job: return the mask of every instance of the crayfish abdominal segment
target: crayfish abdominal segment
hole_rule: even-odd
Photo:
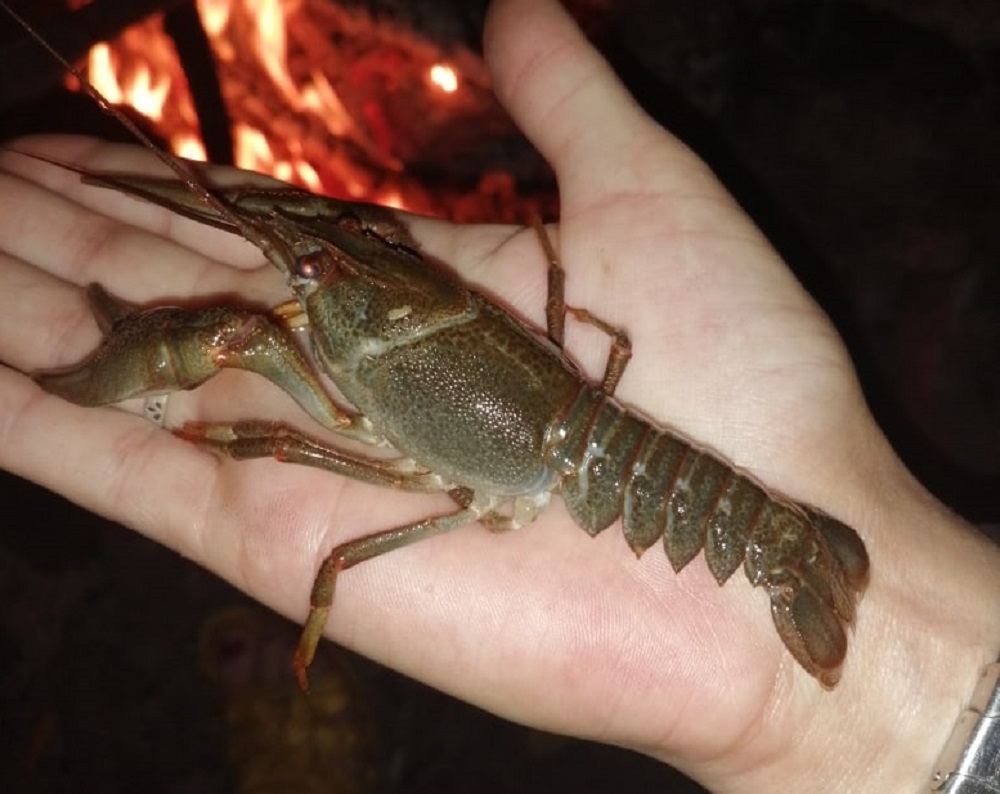
[[[148,200],[188,217],[239,234],[257,246],[286,279],[298,307],[265,314],[222,306],[196,311],[165,307],[136,312],[93,285],[88,294],[105,336],[97,350],[75,368],[35,376],[45,390],[81,405],[101,405],[198,386],[223,368],[239,368],[264,375],[287,391],[318,424],[341,436],[375,446],[392,445],[400,457],[388,460],[345,451],[290,428],[254,420],[223,424],[188,423],[176,434],[236,459],[264,457],[316,467],[375,484],[415,491],[449,493],[457,511],[380,532],[338,545],[322,562],[311,594],[310,609],[294,662],[302,686],[326,622],[338,573],[352,566],[418,540],[478,521],[496,532],[529,523],[560,492],[575,522],[593,536],[621,518],[626,541],[638,555],[661,539],[672,566],[679,571],[703,550],[709,568],[721,586],[741,565],[750,582],[768,592],[775,629],[794,658],[826,687],[837,683],[858,599],[867,582],[868,560],[864,545],[853,529],[816,510],[772,494],[720,458],[637,416],[611,399],[632,353],[627,334],[583,309],[566,306],[563,296],[564,273],[540,223],[535,225],[548,262],[547,335],[540,335],[485,296],[470,289],[422,254],[407,227],[385,208],[334,200],[293,189],[207,186],[189,166],[148,144],[180,177],[177,180],[84,172],[86,181]],[[613,342],[600,387],[588,385],[562,352],[566,314],[606,332]],[[290,336],[289,319],[307,329],[316,364],[302,354]],[[329,377],[352,407],[342,408],[326,392],[321,375]],[[74,72],[104,109],[126,122],[78,73]]]

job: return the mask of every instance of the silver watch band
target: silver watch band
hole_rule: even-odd
[[[941,794],[1000,794],[1000,661],[987,665],[975,689],[971,703],[961,715],[936,765],[929,790]]]

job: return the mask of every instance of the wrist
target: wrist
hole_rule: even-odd
[[[880,701],[888,711],[890,731],[881,730],[885,743],[884,766],[873,756],[873,776],[881,771],[882,791],[926,792],[935,765],[962,711],[967,708],[984,667],[1000,656],[1000,548],[945,509],[907,476],[906,498],[899,510],[888,514],[889,522],[878,535],[890,544],[880,556],[896,555],[885,562],[885,572],[876,595],[883,613],[874,617],[871,657],[888,666],[876,676],[870,689],[879,689],[895,703]]]
[[[989,663],[983,670],[972,699],[959,718],[934,769],[931,788],[944,794],[982,794],[1000,791],[1000,660]]]
[[[917,794],[927,789],[934,766],[960,714],[968,705],[982,669],[1000,655],[1000,548],[935,502],[901,467],[893,465],[879,487],[873,488],[871,479],[851,506],[869,549],[872,562],[871,582],[862,604],[842,680],[833,692],[825,692],[796,670],[776,682],[774,699],[752,743],[754,751],[741,754],[741,768],[712,790],[745,792],[784,791]]]

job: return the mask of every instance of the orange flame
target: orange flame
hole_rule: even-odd
[[[163,32],[160,19],[155,17],[126,30],[113,47],[105,43],[97,44],[89,53],[87,71],[89,80],[111,103],[131,106],[154,123],[175,153],[194,159],[205,159],[194,111],[177,58],[169,39]]]
[[[457,67],[443,61],[434,62],[435,53],[428,47],[405,49],[390,37],[382,49],[373,46],[360,61],[337,62],[338,51],[305,15],[311,6],[303,0],[196,0],[199,14],[215,55],[223,96],[231,115],[236,165],[271,175],[313,191],[425,211],[432,208],[429,195],[403,176],[401,124],[411,121],[412,110],[391,118],[371,95],[381,91],[391,104],[394,96],[424,88],[429,101],[443,102],[463,86]],[[187,158],[204,160],[206,155],[187,82],[172,41],[163,30],[160,16],[128,28],[114,43],[97,45],[89,54],[88,77],[111,103],[129,105],[141,112],[173,152]],[[314,55],[333,58],[335,68],[328,76],[317,63]],[[400,71],[400,64],[413,63],[414,72]],[[450,102],[439,107],[459,108],[460,104]]]
[[[210,38],[215,39],[221,36],[229,21],[231,4],[229,0],[198,0],[197,5],[204,29]]]

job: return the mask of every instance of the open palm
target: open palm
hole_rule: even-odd
[[[861,517],[845,513],[842,484],[854,479],[854,453],[873,430],[845,353],[830,324],[702,163],[641,113],[556,6],[510,0],[495,7],[487,40],[499,96],[558,172],[563,216],[554,237],[567,274],[567,300],[629,330],[635,353],[616,394],[624,403],[725,455],[775,489],[853,522]],[[643,749],[687,766],[734,751],[777,701],[794,690],[806,701],[823,694],[786,653],[772,628],[765,593],[753,591],[740,572],[720,590],[700,558],[676,576],[658,546],[636,561],[616,526],[592,541],[575,528],[559,501],[531,527],[500,537],[473,526],[366,563],[341,578],[328,636],[423,680],[521,722]],[[268,306],[288,297],[281,279],[252,247],[234,237],[111,192],[81,185],[75,174],[7,151],[0,158],[0,361],[0,464],[188,555],[287,616],[302,620],[318,562],[337,542],[454,508],[447,498],[393,492],[275,461],[225,462],[124,411],[80,408],[45,394],[22,373],[75,363],[95,347],[99,336],[79,287],[93,281],[137,304],[210,296]],[[425,248],[541,326],[545,295],[545,260],[532,230],[486,226],[462,227],[414,218],[410,226]],[[290,398],[257,377],[229,371],[198,390],[171,398],[168,421],[280,418],[310,427]],[[35,138],[14,146],[94,170],[154,171],[154,159],[143,150],[76,138]],[[600,376],[608,341],[594,330],[570,324],[568,349],[591,376]]]

